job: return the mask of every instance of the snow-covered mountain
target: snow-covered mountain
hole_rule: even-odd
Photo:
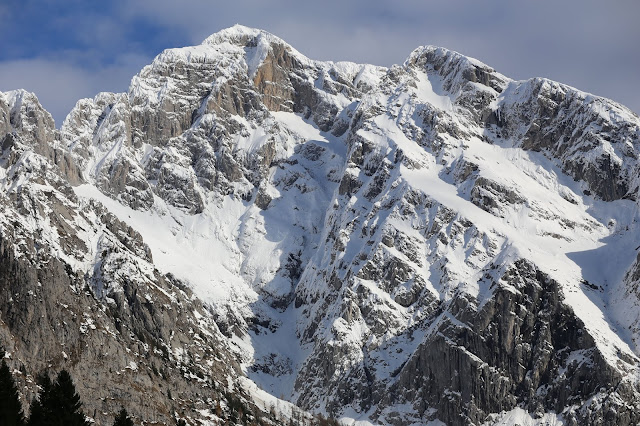
[[[67,366],[79,379],[86,406],[101,425],[122,405],[140,419],[167,423],[180,416],[191,422],[312,422],[309,412],[342,419],[346,424],[637,424],[640,420],[639,180],[640,117],[621,105],[542,78],[514,82],[481,62],[432,45],[416,49],[401,66],[386,67],[310,60],[275,35],[237,25],[208,37],[201,45],[165,51],[133,78],[128,93],[105,93],[78,102],[58,131],[33,94],[21,91],[0,94],[0,205],[0,341],[9,351],[27,403],[34,391],[33,378],[43,368]],[[240,400],[245,416],[232,413]]]

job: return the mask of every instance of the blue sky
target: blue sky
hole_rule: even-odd
[[[79,98],[93,96],[100,91],[125,91],[132,76],[165,48],[198,44],[210,34],[237,23],[267,30],[283,38],[303,53],[315,59],[355,61],[386,65],[402,62],[415,47],[427,44],[443,46],[479,59],[511,78],[521,79],[544,76],[623,103],[636,112],[640,112],[640,92],[637,81],[640,74],[640,0],[622,0],[605,2],[586,0],[487,1],[467,0],[409,0],[387,1],[366,0],[309,2],[282,0],[237,0],[230,2],[203,0],[115,0],[103,1],[81,0],[3,0],[0,4],[0,91],[22,88],[35,92],[59,124]]]

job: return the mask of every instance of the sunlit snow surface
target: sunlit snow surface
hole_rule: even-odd
[[[514,425],[521,426],[562,426],[566,423],[561,418],[561,417],[551,413],[545,414],[539,417],[534,417],[526,411],[520,408],[516,408],[511,411],[492,416],[491,420],[483,424],[483,426],[510,426]]]

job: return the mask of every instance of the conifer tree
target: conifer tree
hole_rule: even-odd
[[[127,412],[125,408],[123,407],[118,414],[115,419],[113,426],[134,426],[134,424],[131,418],[129,417]]]
[[[0,354],[3,358],[0,365],[0,425],[7,426],[24,426],[24,416],[19,398],[18,391],[9,368],[4,359],[4,350],[0,349]]]
[[[27,426],[42,426],[46,425],[46,417],[44,413],[44,409],[39,400],[36,398],[31,402],[30,409],[30,414],[27,422]]]
[[[37,398],[36,398],[31,402],[29,419],[26,426],[47,426],[52,424],[53,406],[53,384],[47,372],[43,372],[38,376],[36,380],[41,390]]]
[[[67,371],[63,369],[58,375],[55,383],[53,384],[51,397],[52,401],[52,418],[54,425],[67,426],[88,426],[89,424],[85,419],[85,417],[81,409],[82,405],[80,397],[77,393],[71,377]]]

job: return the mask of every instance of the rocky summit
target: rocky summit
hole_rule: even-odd
[[[35,378],[43,372],[70,371],[90,422],[107,426],[123,406],[137,424],[265,424],[426,425],[634,425],[640,423],[640,118],[622,105],[546,79],[512,80],[483,63],[444,48],[418,47],[403,64],[390,67],[310,60],[282,40],[264,31],[236,26],[210,36],[201,45],[164,51],[134,77],[127,93],[105,93],[79,101],[58,129],[32,93],[19,90],[0,94],[0,339],[26,414],[39,389]]]

